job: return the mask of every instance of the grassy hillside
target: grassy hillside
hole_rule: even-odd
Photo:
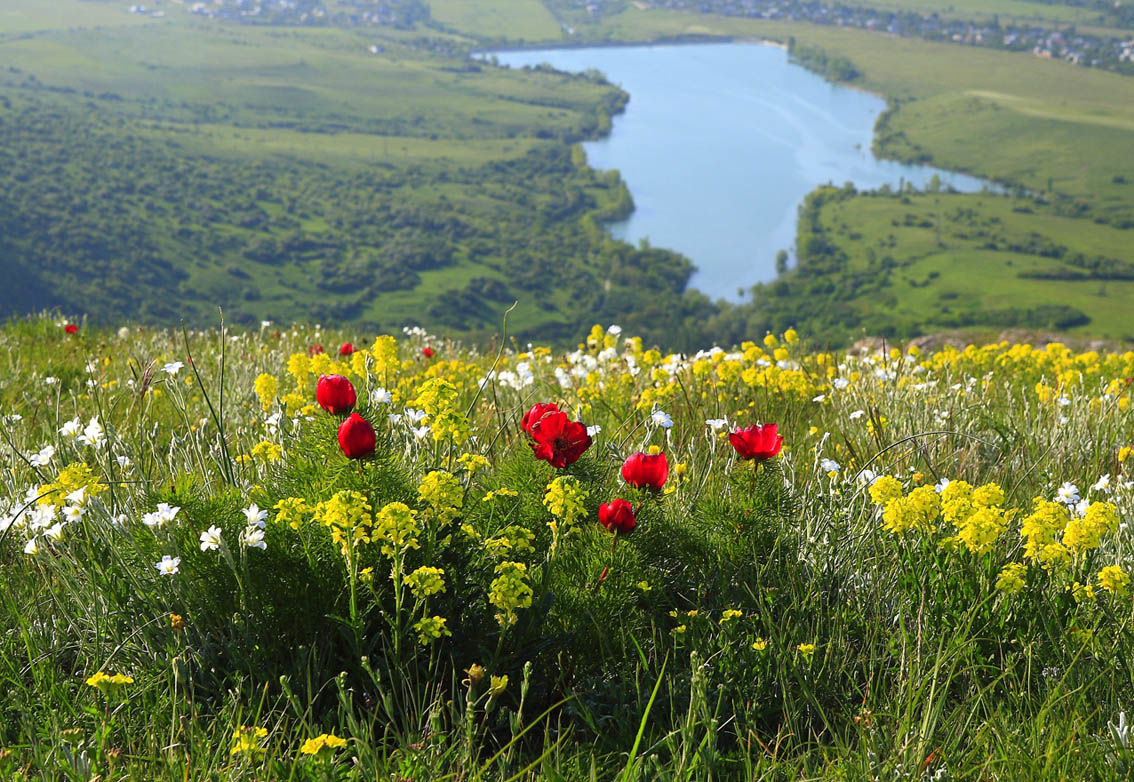
[[[469,63],[455,37],[381,29],[373,35],[334,29],[239,26],[172,14],[140,25],[55,29],[0,40],[0,156],[3,160],[0,311],[8,313],[58,305],[106,321],[128,312],[152,321],[214,322],[218,304],[236,321],[336,318],[392,328],[408,322],[430,322],[473,334],[495,329],[513,301],[512,328],[525,334],[567,334],[605,306],[620,306],[630,291],[651,290],[677,312],[689,262],[663,250],[643,251],[605,239],[595,224],[626,212],[631,199],[617,176],[587,170],[571,143],[598,133],[626,96],[602,81],[538,71],[514,72]]]
[[[538,346],[485,355],[418,330],[399,340],[349,328],[176,333],[135,326],[105,332],[38,317],[0,327],[4,470],[0,472],[0,704],[0,775],[5,779],[387,779],[641,780],[938,778],[1123,779],[1131,759],[1119,716],[1134,696],[1130,524],[1134,519],[1133,355],[1004,344],[932,353],[897,349],[851,355],[824,353],[791,331],[726,351],[665,355],[614,327],[595,326],[570,354]],[[347,417],[316,405],[316,377],[336,373],[358,396],[350,426],[374,433],[366,457],[358,434],[335,435]],[[763,446],[733,430],[776,423]],[[561,443],[558,425],[579,419],[580,433]],[[359,350],[341,357],[336,347],[349,339]]]
[[[562,35],[562,31],[558,22],[541,0],[479,0],[473,3],[466,0],[431,0],[429,5],[432,18],[438,22],[465,33],[490,38],[506,38],[515,40],[540,41],[554,40]]]
[[[989,194],[908,193],[873,196],[825,188],[810,196],[801,221],[798,267],[775,284],[758,287],[753,309],[780,320],[792,314],[811,328],[833,335],[850,326],[888,335],[907,335],[962,328],[1000,329],[1014,327],[1055,330],[1134,342],[1129,312],[1134,296],[1134,265],[1129,260],[1129,232],[1065,216],[1050,204]]]

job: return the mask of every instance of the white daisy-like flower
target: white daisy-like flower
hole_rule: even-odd
[[[222,541],[222,530],[218,527],[214,525],[207,530],[200,533],[200,548],[202,552],[219,549]]]
[[[87,501],[86,487],[81,487],[65,496],[65,501],[79,505],[83,504]]]
[[[1056,493],[1056,502],[1068,505],[1075,505],[1080,499],[1080,493],[1078,487],[1069,482],[1065,482],[1059,488]]]
[[[259,527],[250,526],[244,530],[241,536],[241,542],[245,547],[252,548],[256,548],[262,550],[266,549],[265,533],[263,529]]]
[[[129,457],[123,455],[116,457],[115,461],[119,466],[124,469],[129,467],[132,463]]]
[[[370,397],[372,402],[376,404],[390,404],[392,401],[392,394],[382,386],[371,391]]]
[[[51,445],[45,445],[38,453],[30,455],[29,461],[32,466],[37,467],[46,466],[50,464],[55,454],[55,447]]]
[[[601,425],[591,425],[586,428],[587,435],[592,438],[596,436],[601,433],[602,429]]]
[[[75,523],[81,520],[85,512],[81,506],[77,505],[68,505],[63,510],[63,515],[67,523]]]
[[[824,402],[826,398],[826,395],[820,394],[822,395],[818,395],[812,399],[813,402],[820,403]]]
[[[405,415],[411,424],[415,425],[420,423],[428,414],[423,410],[419,410],[411,408],[405,408]]]
[[[25,545],[23,550],[25,554],[35,556],[38,552],[38,547],[37,538],[34,537],[29,539]]]
[[[48,528],[43,531],[44,536],[52,540],[57,541],[62,540],[64,524],[63,522],[57,522],[57,523]]]
[[[143,516],[142,520],[145,525],[152,528],[159,529],[175,519],[180,510],[180,506],[171,506],[167,503],[159,503],[156,510]]]
[[[261,328],[266,329],[270,327],[271,325],[271,321],[269,320],[262,320],[261,323]]]
[[[101,448],[105,443],[105,438],[104,431],[99,421],[97,415],[89,420],[89,422],[78,439],[81,443],[94,448]]]
[[[651,419],[655,425],[668,429],[674,426],[672,418],[665,412],[659,409],[655,409],[651,414]]]
[[[68,438],[74,438],[79,436],[83,430],[83,426],[81,420],[77,417],[67,422],[58,430],[61,435]]]
[[[820,468],[825,472],[838,472],[841,468],[837,462],[828,458],[825,458],[820,461]]]
[[[706,425],[714,431],[720,431],[720,430],[728,427],[729,423],[727,419],[723,418],[719,418],[717,419],[708,419],[705,421]]]
[[[840,377],[836,377],[832,382],[832,387],[838,390],[843,390],[849,386],[850,382],[846,378]]]
[[[412,431],[416,440],[424,439],[430,432],[430,428],[428,425],[424,425],[420,427],[411,427],[411,431]]]
[[[177,361],[165,363],[161,369],[161,371],[172,376],[176,376],[183,367],[185,366],[183,362]]]
[[[48,376],[44,378],[44,383],[48,385],[54,385],[60,382],[59,378],[52,376]]]
[[[254,503],[242,510],[245,516],[249,527],[256,527],[263,529],[266,525],[266,519],[269,511],[261,509]]]
[[[154,564],[155,569],[162,575],[172,576],[179,572],[180,557],[172,557],[169,555],[164,555],[160,561]]]
[[[861,417],[865,415],[865,411],[860,409],[856,410],[849,414],[849,420],[856,420]]]
[[[874,471],[868,469],[864,469],[857,475],[857,479],[861,484],[872,485],[879,478]]]
[[[389,414],[388,419],[391,424],[396,425],[402,421],[403,415],[401,414]]]
[[[46,504],[35,507],[31,512],[28,522],[29,528],[33,531],[38,531],[46,528],[55,522],[57,515],[57,510],[55,505],[51,504]]]
[[[623,331],[621,326],[613,324],[607,328],[606,333],[612,336],[618,337]]]
[[[124,326],[119,328],[117,333],[119,338],[123,340],[127,339],[129,337],[130,331],[128,327]]]

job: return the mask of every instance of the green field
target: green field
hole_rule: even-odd
[[[954,327],[959,319],[1006,307],[1027,309],[1056,304],[1077,309],[1091,319],[1088,323],[1065,330],[1117,340],[1134,340],[1131,304],[1134,300],[1134,264],[1126,263],[1120,279],[1038,279],[1021,275],[1089,275],[1068,262],[1076,256],[1130,260],[1130,232],[1057,215],[1052,209],[1032,202],[987,195],[920,194],[899,198],[860,197],[830,203],[822,209],[820,224],[827,237],[848,255],[847,273],[887,273],[889,283],[881,294],[873,293],[850,301],[872,317],[884,312],[898,323],[915,324],[921,332]]]
[[[431,15],[436,21],[465,33],[492,38],[506,38],[510,40],[539,41],[555,40],[561,36],[561,26],[540,0],[486,0],[475,2],[467,0],[430,0]]]

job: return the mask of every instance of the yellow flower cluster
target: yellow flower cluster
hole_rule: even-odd
[[[234,744],[230,751],[230,755],[242,755],[255,756],[261,754],[265,751],[262,741],[269,733],[264,727],[250,726],[241,726],[234,730],[233,739]]]
[[[304,742],[300,749],[301,754],[314,756],[322,758],[329,758],[336,750],[347,746],[347,741],[332,734],[322,734]]]
[[[467,441],[470,435],[468,418],[459,408],[459,391],[450,381],[440,377],[434,377],[425,382],[412,404],[426,412],[427,416],[424,420],[430,427],[430,431],[435,441],[450,442],[458,446]]]
[[[401,502],[394,502],[386,505],[379,511],[373,531],[373,539],[382,543],[381,551],[386,556],[391,557],[405,550],[419,548],[418,537],[420,530],[416,517],[417,513]]]
[[[445,592],[444,569],[428,566],[418,568],[410,574],[404,577],[404,582],[418,599]]]
[[[279,501],[274,507],[276,514],[276,521],[287,524],[293,529],[298,529],[316,511],[302,498],[290,497]]]
[[[937,521],[942,518],[953,525],[957,532],[955,538],[950,539],[962,544],[972,553],[981,554],[990,550],[1007,527],[1008,519],[1003,509],[1004,495],[1000,486],[991,483],[975,488],[965,481],[951,481],[940,494],[932,486],[919,486],[904,495],[901,483],[891,476],[881,476],[870,488],[871,501],[882,507],[883,528],[895,535],[914,530],[928,535],[938,530]]]
[[[494,536],[484,540],[484,545],[490,555],[495,558],[502,558],[515,556],[521,554],[535,552],[532,543],[536,535],[531,531],[520,526],[513,525],[506,527]]]
[[[1007,594],[1015,594],[1023,590],[1026,585],[1027,566],[1021,563],[1010,563],[1003,568],[998,575],[996,583],[996,589]]]
[[[264,411],[269,411],[275,404],[279,387],[278,381],[276,377],[266,373],[259,374],[254,382],[254,390],[259,400]]]
[[[543,500],[543,504],[564,527],[569,527],[582,518],[586,513],[585,502],[588,495],[578,480],[571,476],[561,476],[548,483]]]
[[[1103,536],[1117,530],[1119,522],[1116,506],[1108,502],[1091,502],[1082,518],[1073,518],[1065,506],[1036,497],[1033,512],[1024,519],[1021,525],[1021,535],[1025,540],[1025,557],[1039,563],[1048,569],[1068,565],[1073,556],[1098,547]]]
[[[88,678],[85,683],[89,686],[96,688],[104,695],[110,697],[119,695],[121,691],[126,685],[134,683],[133,677],[118,673],[109,675],[104,672],[100,671]]]
[[[439,524],[449,523],[460,515],[463,505],[464,490],[458,479],[451,474],[443,471],[431,471],[423,478],[418,490],[419,499],[426,505],[425,515]]]
[[[267,441],[262,441],[253,447],[251,453],[252,457],[263,462],[278,462],[282,455],[282,447],[278,444]]]
[[[516,609],[529,607],[532,601],[533,591],[528,583],[527,566],[523,563],[507,561],[495,566],[496,577],[491,583],[488,602],[500,609],[495,618],[502,627],[508,627],[517,621]]]
[[[420,645],[427,645],[433,641],[443,636],[451,636],[451,633],[446,626],[446,619],[439,616],[434,616],[430,617],[424,617],[413,625],[413,629],[417,634]]]
[[[51,504],[61,507],[65,504],[68,496],[80,490],[84,490],[84,495],[86,499],[97,497],[106,491],[108,487],[100,482],[99,478],[89,465],[84,462],[73,462],[65,467],[58,475],[54,482],[39,486],[38,491],[39,498],[38,503],[42,505]]]
[[[313,511],[316,520],[331,530],[333,542],[341,546],[344,557],[349,554],[349,549],[361,543],[369,543],[374,536],[374,520],[371,514],[372,508],[364,495],[355,491],[340,491],[326,501],[318,503]]]

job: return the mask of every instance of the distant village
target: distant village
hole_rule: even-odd
[[[428,7],[420,0],[339,0],[332,10],[328,10],[327,3],[316,0],[171,0],[190,12],[207,18],[266,24],[352,27],[357,26],[388,26],[405,29],[413,28],[418,22],[427,21],[430,17]],[[132,13],[148,14],[156,17],[164,15],[162,11],[142,5],[132,5],[128,10]]]
[[[926,15],[913,12],[888,12],[870,8],[796,0],[653,0],[646,2],[641,0],[637,4],[656,8],[690,10],[707,13],[777,20],[806,21],[814,24],[859,28],[924,39],[1031,53],[1039,58],[1060,59],[1078,65],[1110,70],[1134,75],[1134,34],[1127,40],[1118,37],[1102,36],[1041,23],[1002,23],[995,17],[987,23],[944,18],[935,13]],[[601,13],[602,5],[590,0],[586,5],[592,14]]]
[[[988,23],[945,18],[935,13],[895,12],[808,0],[633,0],[636,7],[684,10],[761,19],[803,21],[815,24],[866,29],[904,36],[1030,53],[1036,57],[1063,60],[1074,64],[1134,75],[1134,39],[1087,33],[1070,26],[1063,27],[1048,23],[1001,22],[995,15]],[[267,24],[327,26],[389,26],[406,29],[430,20],[429,7],[423,0],[338,0],[329,10],[328,3],[317,0],[171,0],[192,13],[210,18]],[[577,9],[593,18],[625,7],[619,0],[577,0]],[[128,12],[163,17],[164,11],[142,5],[131,5]]]

